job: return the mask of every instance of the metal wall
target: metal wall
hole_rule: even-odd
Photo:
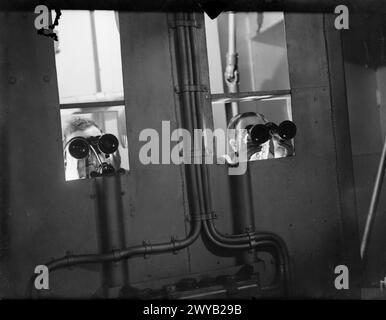
[[[385,76],[385,63],[383,34],[385,29],[383,14],[370,15],[360,14],[351,16],[350,31],[344,34],[343,41],[345,64],[345,74],[347,86],[347,93],[353,155],[355,187],[358,211],[358,218],[360,234],[362,235],[364,229],[381,154],[382,147],[385,136],[385,109],[386,105]],[[367,256],[364,268],[364,293],[368,299],[379,293],[379,283],[385,276],[386,257],[385,253],[386,235],[384,231],[386,224],[386,217],[384,210],[386,203],[386,191],[383,186],[379,203],[377,207],[374,223],[369,238]]]
[[[6,210],[1,212],[2,247],[0,264],[1,270],[0,292],[6,296],[21,297],[34,267],[69,251],[75,254],[97,252],[98,246],[94,206],[90,179],[66,182],[64,178],[58,95],[55,68],[53,41],[35,33],[32,14],[0,12],[0,112],[7,120],[0,123],[6,128],[2,133],[3,144],[8,150],[1,149],[2,158],[7,158],[7,169],[0,172],[2,189],[8,191],[8,196],[2,199],[2,205]],[[350,187],[340,183],[338,172],[342,154],[337,146],[336,138],[340,133],[333,125],[334,114],[332,105],[335,98],[331,90],[331,62],[327,60],[326,33],[323,15],[304,14],[287,14],[286,21],[288,56],[289,60],[293,118],[298,127],[296,142],[296,157],[290,158],[255,162],[251,164],[253,195],[257,230],[272,231],[284,238],[289,249],[293,268],[295,297],[334,297],[339,295],[334,288],[334,266],[344,263],[356,264],[357,233],[346,219],[356,221],[355,209],[348,212],[343,205],[352,203],[352,199],[340,196]],[[181,167],[173,165],[142,165],[138,158],[139,150],[143,143],[138,141],[139,132],[145,128],[153,128],[161,132],[161,120],[170,120],[173,129],[178,127],[178,113],[174,89],[172,51],[169,40],[169,28],[166,13],[120,13],[120,24],[127,126],[130,157],[130,171],[122,179],[126,244],[131,245],[141,244],[145,240],[155,243],[169,241],[171,236],[182,239],[187,233],[187,205],[185,185]],[[132,283],[153,287],[170,277],[177,278],[234,266],[235,260],[233,254],[217,251],[200,238],[192,246],[177,253],[132,258],[129,262],[129,278]],[[100,286],[99,266],[85,266],[55,272],[50,279],[51,296],[90,297]],[[211,169],[214,204],[218,217],[216,224],[221,231],[232,233],[232,223],[229,185],[225,166],[216,166]],[[203,71],[203,84],[208,85],[207,71]]]

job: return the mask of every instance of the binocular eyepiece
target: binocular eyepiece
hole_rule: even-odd
[[[68,149],[71,156],[77,159],[81,159],[86,158],[89,154],[91,147],[98,154],[102,153],[107,155],[112,154],[117,151],[119,144],[118,139],[112,134],[105,134],[100,136],[95,136],[86,138],[82,137],[76,137],[70,140]]]
[[[251,125],[246,128],[247,129],[252,141],[257,144],[262,144],[269,140],[273,136],[275,135],[284,140],[289,140],[295,137],[297,129],[295,124],[292,121],[286,120],[277,125],[273,122],[269,122],[265,124],[261,124]]]

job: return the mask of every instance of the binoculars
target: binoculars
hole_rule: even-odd
[[[277,136],[281,139],[285,140],[289,140],[295,137],[297,129],[295,124],[292,121],[286,120],[277,125],[275,123],[271,122],[264,124],[249,125],[246,128],[251,139],[255,143],[260,145],[264,143],[269,140],[273,136]]]
[[[106,134],[99,136],[95,136],[86,138],[82,137],[75,137],[70,140],[69,143],[68,149],[71,156],[77,159],[82,159],[87,158],[89,154],[91,149],[97,155],[102,153],[107,155],[112,154],[117,151],[119,144],[118,139],[112,134]]]

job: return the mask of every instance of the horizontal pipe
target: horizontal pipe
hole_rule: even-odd
[[[183,249],[192,244],[199,236],[201,229],[201,220],[196,220],[188,237],[182,240],[177,240],[169,242],[154,244],[140,245],[134,246],[119,250],[115,250],[108,253],[100,254],[67,255],[67,256],[54,260],[45,264],[49,271],[50,272],[60,269],[77,265],[95,263],[116,262],[124,259],[128,259],[134,256],[143,254],[146,255],[170,252]],[[32,297],[33,287],[36,276],[35,274],[31,277],[27,291],[27,296]]]
[[[285,283],[286,291],[289,295],[291,286],[291,280],[289,256],[287,248],[283,240],[275,234],[266,232],[256,232],[246,237],[242,236],[236,237],[228,237],[222,235],[216,231],[211,220],[206,220],[203,225],[205,233],[211,242],[223,249],[240,250],[257,249],[262,246],[271,246],[277,253],[276,261],[278,261],[277,265],[279,270],[281,280]]]
[[[143,254],[149,255],[153,254],[171,252],[176,250],[180,250],[189,246],[197,239],[201,231],[201,220],[195,220],[191,233],[186,239],[157,244],[139,245],[103,254],[69,255],[52,261],[45,264],[50,272],[60,269],[77,265],[97,263],[115,262],[135,256]],[[256,249],[263,246],[269,246],[275,249],[278,253],[278,265],[280,272],[280,277],[286,284],[286,290],[289,291],[289,262],[288,253],[284,244],[280,237],[274,234],[266,233],[255,234],[251,243],[246,242],[242,235],[238,239],[234,237],[229,239],[237,240],[237,243],[225,243],[219,240],[219,233],[213,234],[207,226],[212,224],[207,221],[203,223],[205,232],[212,243],[222,248],[234,250],[246,250],[251,249],[251,246]],[[27,294],[31,299],[34,286],[34,282],[36,275],[33,275],[29,283]]]
[[[214,235],[214,237],[217,241],[232,244],[237,244],[249,242],[251,240],[260,240],[263,238],[271,238],[278,242],[284,245],[284,241],[277,235],[273,233],[267,232],[256,232],[237,234],[229,235],[225,235],[219,232],[216,228],[214,224],[213,220],[208,220],[207,223],[209,231]]]
[[[365,13],[386,13],[386,2],[382,0],[278,0],[274,1],[270,0],[261,0],[257,1],[245,0],[221,0],[223,11],[275,11],[298,12],[334,12],[334,8],[339,5],[346,5],[350,8],[352,12]],[[198,11],[202,11],[202,4],[207,1],[187,0],[170,0],[168,1],[150,0],[51,0],[47,0],[43,2],[51,8],[82,10],[109,10],[132,11]],[[11,1],[0,1],[0,10],[26,10],[32,12],[38,3],[36,0],[13,0]]]
[[[271,99],[276,97],[281,98],[289,98],[291,94],[291,90],[266,90],[262,91],[242,92],[232,93],[232,92],[217,94],[210,94],[210,98],[213,103],[225,103],[237,101],[249,101],[248,98],[252,99],[257,100]]]
[[[116,100],[114,101],[104,101],[86,102],[68,103],[60,104],[60,109],[70,109],[79,108],[81,103],[81,108],[94,108],[101,107],[120,106],[124,106],[126,101],[122,100]]]

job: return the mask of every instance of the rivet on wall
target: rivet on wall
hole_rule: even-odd
[[[15,84],[16,82],[16,78],[12,76],[10,77],[9,78],[9,83],[11,84]]]

